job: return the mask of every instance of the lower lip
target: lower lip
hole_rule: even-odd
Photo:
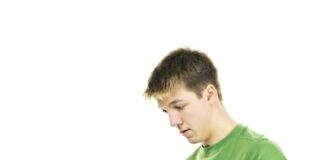
[[[190,129],[187,130],[181,133],[183,136],[188,137],[189,135],[189,133]]]

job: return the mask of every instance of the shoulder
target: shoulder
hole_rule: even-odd
[[[286,159],[279,146],[275,143],[269,140],[262,140],[254,142],[250,149],[249,154],[251,158],[251,159],[260,160],[286,160]]]
[[[281,150],[279,146],[274,142],[263,135],[254,131],[251,130],[246,127],[244,127],[243,131],[242,131],[240,136],[239,141],[243,142],[247,148],[248,155],[249,159],[258,160],[284,160],[286,159]]]

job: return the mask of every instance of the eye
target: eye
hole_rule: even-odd
[[[162,109],[163,114],[164,113],[166,113],[168,112],[164,109]]]
[[[178,105],[174,106],[175,109],[180,110],[184,109],[185,105]]]

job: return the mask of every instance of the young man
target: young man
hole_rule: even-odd
[[[222,103],[222,96],[216,68],[206,54],[196,51],[184,48],[180,48],[169,53],[158,65],[153,71],[149,79],[147,88],[144,94],[148,98],[154,97],[157,101],[159,106],[164,112],[168,114],[171,127],[177,127],[180,133],[187,138],[190,143],[203,143],[187,160],[285,160],[285,157],[278,146],[264,136],[253,131],[241,124],[237,124],[230,116],[225,109]]]

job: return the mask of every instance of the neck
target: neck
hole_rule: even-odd
[[[210,135],[209,136],[203,143],[203,147],[206,147],[211,146],[217,143],[227,136],[236,126],[237,124],[229,115],[224,108],[224,107],[221,106],[220,109],[215,112],[215,116],[213,116],[214,118],[210,121],[212,122],[210,127],[211,129]]]

